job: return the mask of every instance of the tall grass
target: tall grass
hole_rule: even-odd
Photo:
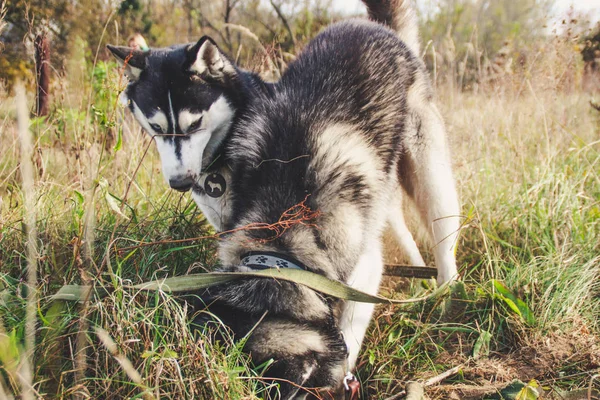
[[[437,88],[438,101],[447,123],[465,221],[457,254],[465,285],[457,285],[450,300],[403,310],[386,305],[378,310],[357,368],[367,397],[380,399],[398,393],[405,380],[430,377],[443,370],[462,363],[463,371],[454,383],[483,385],[533,377],[564,388],[585,386],[594,368],[598,368],[600,322],[600,168],[599,145],[600,113],[588,106],[589,95],[580,91],[575,78],[565,87],[565,68],[579,68],[575,52],[551,41],[525,74],[505,77],[469,93],[444,85]],[[49,118],[32,120],[35,209],[37,213],[39,294],[33,383],[35,392],[46,397],[113,398],[202,398],[245,399],[262,397],[267,385],[259,378],[266,366],[253,366],[223,326],[197,327],[193,321],[200,311],[193,312],[188,303],[161,292],[150,294],[123,290],[123,284],[210,269],[217,264],[215,241],[204,239],[175,244],[173,240],[208,236],[212,231],[189,197],[172,192],[163,181],[154,145],[117,103],[117,94],[124,86],[117,66],[111,63],[88,64],[76,51],[67,77],[56,83],[60,90]],[[19,167],[21,141],[14,120],[14,101],[6,97],[0,104],[0,313],[0,391],[0,398],[25,393],[14,368],[24,356],[28,291],[25,282],[27,259],[27,193]],[[89,282],[112,289],[110,296],[85,305],[51,303],[48,298],[63,284]],[[388,280],[382,288],[390,295],[416,295],[428,282]],[[431,391],[433,397],[448,398],[448,390]],[[155,242],[153,246],[136,246],[140,243]]]

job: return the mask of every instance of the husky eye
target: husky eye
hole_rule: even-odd
[[[159,124],[153,123],[149,123],[150,127],[155,131],[159,133],[163,133],[162,128]]]
[[[187,130],[189,132],[193,132],[197,130],[201,127],[201,124],[203,119],[201,116],[200,118],[191,124],[190,125]]]

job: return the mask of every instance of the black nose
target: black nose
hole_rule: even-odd
[[[183,177],[178,177],[169,179],[169,184],[171,188],[177,190],[181,192],[185,192],[189,191],[192,187],[194,182],[192,178],[188,177],[185,177],[181,176]]]

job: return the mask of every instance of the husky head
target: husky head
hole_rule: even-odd
[[[205,36],[195,44],[143,51],[127,47],[107,46],[121,64],[130,82],[121,96],[122,103],[126,104],[142,127],[155,139],[159,153],[164,177],[172,188],[183,192],[196,187],[201,171],[213,161],[222,141],[228,133],[236,107],[234,88],[238,73],[237,68],[218,48],[213,40]]]

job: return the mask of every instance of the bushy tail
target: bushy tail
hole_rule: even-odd
[[[418,22],[416,14],[410,4],[410,0],[362,0],[366,6],[371,19],[377,22],[385,25],[396,31],[403,42],[418,56],[420,53],[420,43],[418,31]]]

